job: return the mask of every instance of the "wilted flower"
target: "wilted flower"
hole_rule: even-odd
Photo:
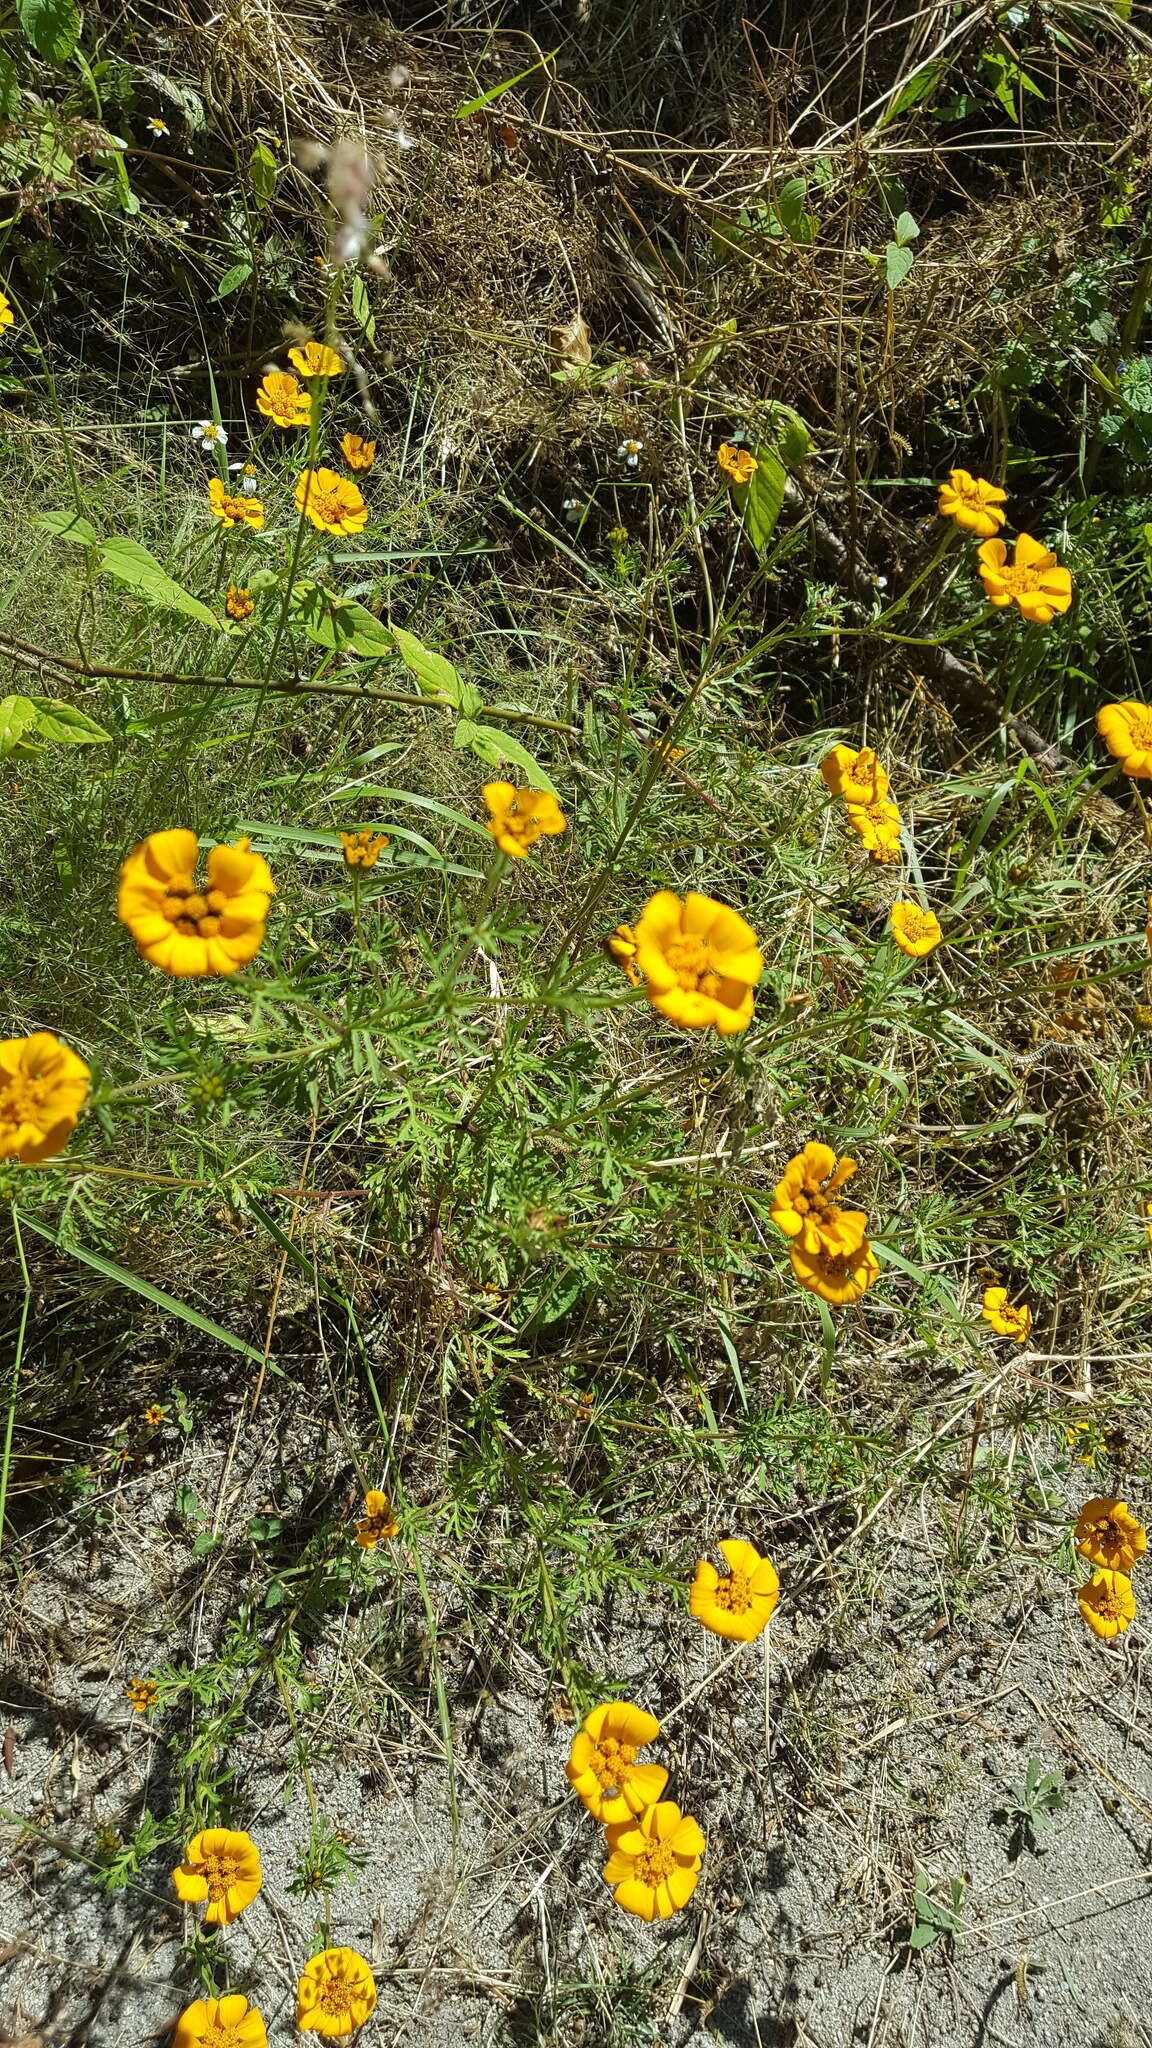
[[[343,435],[340,446],[350,469],[356,472],[365,472],[372,468],[376,454],[376,443],[349,432]]]
[[[135,1713],[142,1714],[150,1710],[156,1705],[158,1698],[158,1688],[154,1681],[137,1678],[128,1680],[125,1689],[125,1699]]]
[[[1081,1508],[1074,1529],[1075,1549],[1095,1566],[1125,1573],[1145,1554],[1147,1547],[1147,1531],[1129,1511],[1125,1502],[1112,1496],[1091,1499]]]
[[[1090,1580],[1078,1589],[1078,1604],[1081,1617],[1092,1631],[1101,1639],[1112,1639],[1126,1630],[1135,1616],[1136,1604],[1130,1580],[1122,1572],[1099,1568]]]
[[[202,893],[197,884],[198,841],[194,832],[177,828],[153,833],[130,852],[121,867],[117,914],[129,928],[143,957],[172,976],[230,975],[253,958],[263,941],[270,899],[276,890],[266,860],[252,851],[246,836],[233,845],[217,845],[207,856],[207,882]]]
[[[27,1165],[57,1156],[64,1148],[88,1096],[90,1071],[78,1056],[48,1032],[38,1032],[28,1036],[0,1041],[0,1158],[14,1158]]]
[[[668,1918],[686,1904],[696,1887],[706,1843],[696,1819],[684,1815],[673,1801],[658,1801],[633,1820],[622,1820],[607,1827],[605,1837],[609,1855],[603,1874],[606,1882],[614,1887],[616,1904],[647,1922]]]
[[[227,434],[216,422],[203,418],[192,427],[191,432],[193,440],[209,445],[227,446]]]
[[[380,1541],[395,1535],[398,1529],[387,1496],[379,1490],[370,1490],[365,1494],[364,1515],[357,1523],[356,1543],[366,1550],[375,1548]]]
[[[1110,751],[1119,761],[1124,772],[1134,778],[1152,777],[1152,708],[1131,699],[1102,706],[1096,716],[1097,729]]]
[[[507,782],[494,782],[483,786],[481,794],[489,813],[484,825],[503,852],[515,858],[524,858],[541,836],[561,835],[567,828],[567,819],[552,794],[527,788],[518,788]]]
[[[836,745],[820,762],[820,774],[832,794],[842,797],[847,803],[867,808],[883,804],[889,793],[889,777],[872,748],[853,749],[844,745]]]
[[[716,1028],[723,1036],[743,1032],[754,1015],[754,989],[762,977],[764,962],[753,930],[738,912],[704,895],[690,890],[683,901],[671,891],[660,890],[649,899],[634,928],[636,965],[643,975],[649,1002],[673,1023],[688,1029]]]
[[[849,1178],[857,1171],[857,1162],[848,1156],[838,1159],[834,1149],[820,1142],[811,1142],[789,1161],[775,1191],[769,1215],[784,1235],[799,1242],[806,1250],[854,1251],[864,1239],[866,1212],[842,1209],[835,1198]]]
[[[301,472],[295,488],[294,500],[297,511],[305,514],[318,530],[336,536],[351,535],[364,530],[368,515],[364,499],[357,485],[327,467]]]
[[[242,621],[250,617],[254,611],[255,605],[248,588],[229,584],[226,595],[225,608],[228,616],[237,621]]]
[[[719,467],[738,486],[746,485],[759,468],[758,461],[748,450],[723,441],[717,451],[716,459]]]
[[[381,852],[390,842],[388,835],[367,830],[340,834],[344,861],[349,867],[369,868],[375,865]]]
[[[709,1630],[729,1640],[752,1642],[763,1632],[779,1600],[779,1579],[771,1560],[760,1555],[752,1544],[738,1539],[724,1539],[718,1546],[729,1567],[729,1576],[722,1576],[707,1559],[698,1562],[690,1594],[690,1613]]]
[[[801,1286],[832,1305],[849,1305],[861,1298],[878,1276],[880,1267],[868,1239],[864,1237],[857,1248],[837,1253],[823,1246],[811,1252],[798,1240],[789,1246],[789,1257],[795,1277]]]
[[[1003,489],[960,469],[950,471],[948,482],[939,485],[938,508],[940,516],[953,518],[957,527],[981,536],[995,536],[1006,521],[1002,508],[1008,496]]]
[[[266,372],[257,390],[257,407],[260,413],[284,429],[306,426],[310,420],[311,401],[308,393],[292,373],[276,370]]]
[[[375,2008],[377,1995],[372,1971],[364,1958],[348,1947],[326,1949],[308,1961],[298,1981],[296,2024],[300,2031],[314,2029],[323,2036],[338,2037],[350,2035],[366,2021]]]
[[[176,2022],[170,2048],[267,2048],[267,2031],[262,2015],[242,1994],[234,1993],[218,1998],[199,1999],[187,2007]]]
[[[639,1813],[659,1799],[668,1781],[668,1772],[660,1766],[637,1762],[638,1752],[657,1737],[661,1726],[654,1716],[626,1701],[602,1703],[591,1710],[574,1738],[564,1772],[585,1807],[601,1822]]]
[[[910,958],[923,958],[942,941],[942,929],[935,914],[909,901],[899,900],[891,907],[890,922],[893,939],[898,947]]]
[[[180,1900],[195,1903],[206,1900],[205,1924],[230,1925],[259,1892],[263,1884],[259,1850],[246,1832],[215,1828],[197,1833],[188,1844],[183,1863],[174,1870],[172,1882]]]
[[[325,344],[312,341],[301,347],[292,348],[288,352],[289,360],[300,375],[306,378],[322,377],[327,378],[341,373],[344,367],[342,359],[338,353]]]
[[[981,1313],[997,1334],[1013,1337],[1020,1344],[1025,1343],[1031,1332],[1033,1320],[1030,1308],[1026,1305],[1012,1306],[1009,1302],[1006,1288],[998,1286],[985,1288]]]
[[[263,505],[257,497],[248,495],[234,496],[227,492],[220,477],[211,477],[208,486],[209,503],[212,511],[226,529],[244,523],[256,532],[263,527],[265,518]]]
[[[605,951],[622,969],[633,988],[641,984],[641,976],[635,964],[638,947],[632,927],[620,923],[603,942]]]
[[[1027,534],[1021,533],[1016,539],[1012,564],[1008,563],[1006,544],[998,539],[987,539],[978,549],[979,572],[989,601],[1000,609],[1016,603],[1027,622],[1043,625],[1049,623],[1057,612],[1066,612],[1072,603],[1072,582],[1070,572],[1057,564],[1056,556]]]

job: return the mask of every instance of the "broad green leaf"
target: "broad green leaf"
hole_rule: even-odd
[[[14,117],[23,96],[17,71],[10,57],[4,52],[0,50],[0,120],[8,121]]]
[[[367,608],[309,580],[304,580],[292,586],[291,617],[314,643],[334,651],[350,651],[365,657],[378,658],[395,654],[393,635]]]
[[[215,630],[220,630],[220,622],[210,608],[172,579],[148,550],[129,538],[119,537],[104,542],[99,546],[98,565],[101,572],[107,573],[159,607],[176,610]]]
[[[807,183],[802,177],[786,180],[779,190],[774,211],[780,228],[789,239],[797,244],[808,245],[815,241],[819,225],[817,218],[806,211]]]
[[[75,511],[68,510],[46,512],[36,516],[35,523],[49,532],[87,547],[97,545],[100,538],[91,523]]]
[[[886,280],[889,290],[895,290],[904,281],[913,266],[913,254],[911,250],[900,246],[895,242],[890,242],[886,245],[885,252]]]
[[[351,289],[351,303],[353,312],[370,346],[375,342],[376,321],[369,299],[366,285],[362,276],[357,272],[353,277]]]
[[[909,1946],[914,1950],[920,1951],[937,1939],[940,1930],[934,1925],[920,1923],[913,1927],[909,1937]]]
[[[398,626],[391,629],[394,642],[408,668],[425,694],[449,703],[455,708],[461,708],[461,680],[455,667],[444,657],[426,648],[416,637]]]
[[[457,726],[453,737],[457,748],[469,748],[485,765],[498,766],[507,761],[518,767],[528,776],[530,787],[547,791],[560,801],[559,791],[539,762],[519,741],[504,732],[477,725],[465,718]]]
[[[17,0],[17,13],[22,31],[37,55],[49,62],[63,64],[71,57],[79,40],[80,28],[80,14],[74,0]]]
[[[902,211],[897,219],[893,232],[893,237],[898,246],[904,247],[919,236],[920,228],[914,217],[908,211]]]
[[[36,731],[43,737],[57,743],[80,745],[110,743],[111,736],[83,711],[65,701],[42,697],[31,698],[36,714]]]
[[[12,753],[24,733],[35,727],[37,719],[37,706],[30,698],[14,695],[0,700],[0,758],[5,758]]]
[[[758,552],[764,550],[773,532],[783,505],[786,481],[786,471],[780,457],[774,450],[759,446],[753,450],[758,466],[750,481],[744,511],[745,525],[750,540]]]
[[[778,401],[773,405],[778,424],[778,450],[786,465],[791,468],[803,460],[811,451],[813,446],[812,436],[800,414],[782,402]]]
[[[218,301],[232,294],[246,283],[252,274],[252,263],[244,259],[227,270],[219,282],[214,297]]]
[[[881,122],[882,127],[929,96],[948,68],[947,59],[935,59],[913,73],[903,86]]]
[[[266,144],[258,141],[254,145],[249,164],[249,174],[255,199],[262,206],[268,205],[274,195],[278,167],[276,158]],[[218,288],[217,297],[223,296],[222,290]]]

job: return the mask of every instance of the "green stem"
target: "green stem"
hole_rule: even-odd
[[[3,1545],[5,1518],[16,1408],[24,1345],[31,1298],[31,1285],[18,1215],[13,1206],[11,1213],[16,1246],[23,1281],[24,1293],[11,1377],[3,1447],[0,1457],[0,1550]]]

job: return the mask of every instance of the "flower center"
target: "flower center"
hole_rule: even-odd
[[[905,936],[911,940],[918,941],[930,935],[932,927],[926,914],[918,909],[906,910],[902,920]]]
[[[234,2026],[225,2026],[216,2021],[210,2021],[200,2038],[201,2048],[238,2048],[241,2039],[239,2027]]]
[[[635,1858],[634,1867],[635,1876],[641,1883],[654,1889],[667,1878],[675,1867],[676,1859],[670,1846],[662,1842],[653,1842],[645,1847]]]
[[[1014,595],[1031,594],[1041,590],[1044,571],[1038,567],[1015,564],[1010,566],[1006,565],[1000,573],[1007,589]]]
[[[618,1790],[626,1780],[637,1755],[637,1745],[621,1742],[618,1738],[607,1736],[601,1739],[594,1752],[591,1767],[599,1783],[604,1790]]]
[[[719,1582],[714,1597],[717,1605],[735,1614],[743,1614],[749,1611],[753,1603],[749,1575],[741,1571],[733,1571],[730,1577]]]
[[[196,891],[194,878],[189,874],[174,877],[169,883],[162,902],[163,913],[181,934],[206,938],[216,936],[220,930],[221,914],[226,906],[226,898],[220,890],[211,890],[205,895]]]
[[[310,507],[322,520],[333,525],[339,525],[343,520],[344,508],[338,495],[331,491],[313,496],[310,501]]]
[[[344,1979],[330,1979],[325,1985],[319,2001],[321,2010],[331,2017],[344,2017],[350,2014],[352,2004],[351,1989]]]
[[[214,1903],[224,1898],[230,1888],[236,1881],[240,1867],[238,1857],[224,1852],[218,1855],[208,1855],[203,1858],[203,1872],[208,1884],[210,1898]]]
[[[1128,712],[1127,717],[1132,743],[1142,748],[1152,748],[1152,713],[1145,711],[1141,713]]]
[[[1117,1591],[1111,1587],[1101,1588],[1096,1600],[1097,1609],[1102,1617],[1110,1619],[1122,1618],[1124,1611],[1124,1605]]]
[[[40,1114],[51,1096],[52,1084],[46,1077],[21,1073],[11,1078],[0,1091],[0,1122],[6,1125],[35,1124],[40,1121]]]
[[[666,957],[669,965],[676,974],[679,987],[688,992],[698,991],[706,995],[715,995],[719,987],[719,979],[716,973],[711,949],[696,935],[684,935],[671,941],[667,948]]]

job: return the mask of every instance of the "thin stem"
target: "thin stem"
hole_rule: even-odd
[[[0,1550],[3,1545],[6,1504],[8,1489],[15,1416],[26,1331],[31,1299],[31,1285],[18,1214],[13,1206],[11,1213],[17,1251],[24,1289],[20,1320],[12,1368],[2,1454],[0,1458]]]

